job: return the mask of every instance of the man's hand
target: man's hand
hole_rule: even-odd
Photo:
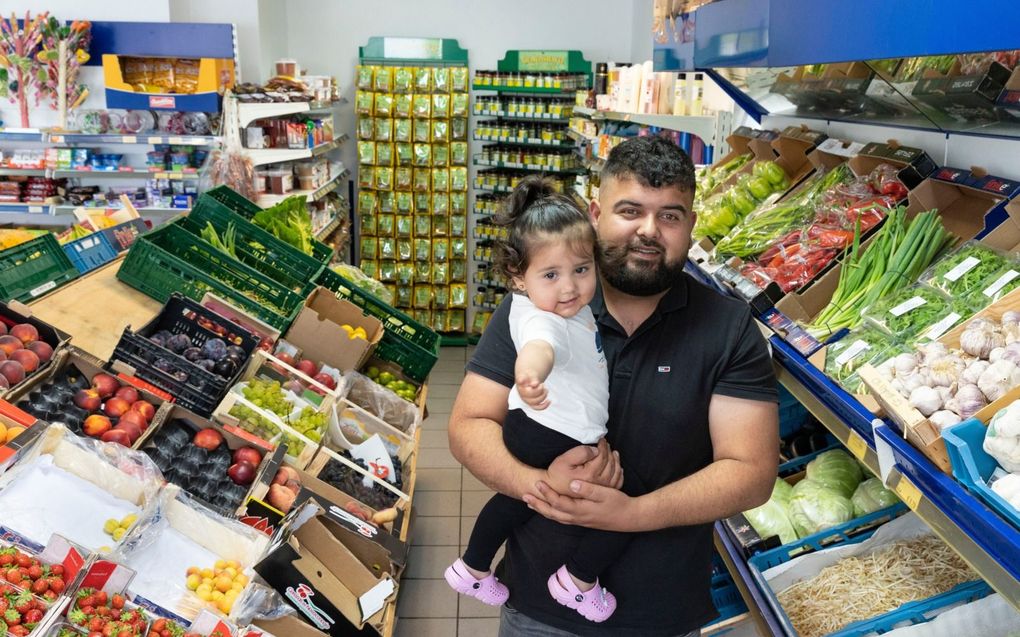
[[[516,380],[516,387],[521,398],[527,405],[536,410],[545,410],[550,404],[548,397],[548,391],[544,384],[536,374],[528,372],[518,373]]]
[[[537,486],[538,496],[529,493],[524,496],[524,501],[536,512],[547,518],[564,524],[611,531],[633,531],[635,522],[639,520],[637,500],[616,489],[579,480],[569,482],[568,489],[569,495],[561,495],[544,482],[539,482]]]
[[[546,471],[546,477],[542,482],[558,493],[571,495],[570,482],[577,480],[617,488],[623,485],[623,470],[619,460],[619,454],[611,450],[606,439],[601,439],[596,446],[581,445],[569,450],[555,459]],[[531,495],[539,495],[538,490],[531,490]]]

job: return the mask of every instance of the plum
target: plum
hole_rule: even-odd
[[[180,370],[173,373],[174,378],[180,382],[187,382],[189,378],[188,374],[182,370]]]
[[[224,358],[215,363],[214,372],[215,373],[225,378],[231,378],[237,371],[237,366],[229,359]]]
[[[245,350],[239,346],[235,345],[229,345],[226,350],[226,355],[230,357],[235,357],[240,359],[243,361],[246,356]]]
[[[175,334],[168,339],[167,340],[167,347],[175,353],[180,354],[192,346],[191,339],[185,334]]]
[[[157,334],[149,338],[150,342],[162,348],[167,348],[167,339],[161,335]]]
[[[227,356],[227,345],[222,339],[216,338],[212,338],[205,342],[202,347],[202,352],[205,358],[215,361],[219,361]]]
[[[196,362],[203,357],[202,351],[200,348],[192,346],[184,350],[182,354],[184,358],[192,362]]]
[[[174,366],[171,361],[165,358],[158,358],[154,361],[153,365],[155,369],[168,373],[172,373],[174,370]]]
[[[216,364],[217,363],[209,359],[201,359],[196,363],[205,370],[210,372],[214,372]]]
[[[168,330],[164,329],[156,332],[153,336],[161,338],[165,341],[166,340],[173,336],[173,333]]]

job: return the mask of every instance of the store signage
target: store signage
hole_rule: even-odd
[[[521,50],[518,55],[518,68],[522,71],[564,71],[568,69],[568,51],[560,51]]]
[[[414,59],[442,59],[442,40],[438,38],[385,38],[383,43],[384,57],[389,58]]]
[[[149,96],[149,108],[176,109],[176,101],[174,97],[170,96]]]

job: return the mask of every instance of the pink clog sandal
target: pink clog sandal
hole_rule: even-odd
[[[458,593],[473,597],[488,605],[495,606],[501,606],[506,602],[509,596],[508,588],[503,584],[492,574],[480,580],[475,578],[466,567],[462,560],[458,558],[445,572],[445,578],[449,585]]]
[[[548,579],[548,589],[553,598],[561,604],[575,610],[585,618],[596,623],[600,623],[608,619],[616,609],[617,604],[615,596],[599,585],[597,579],[594,588],[584,593],[577,588],[564,565]]]

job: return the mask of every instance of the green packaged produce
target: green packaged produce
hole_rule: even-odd
[[[378,225],[378,235],[381,237],[393,237],[395,234],[395,215],[391,214],[380,214],[378,217],[377,227]]]
[[[374,115],[377,117],[392,117],[394,101],[394,95],[387,93],[376,93],[375,98],[375,110]]]
[[[426,262],[414,262],[415,272],[415,284],[428,284],[432,282],[433,264]]]
[[[377,118],[374,120],[375,124],[375,141],[390,142],[393,140],[393,120],[386,118]]]
[[[380,237],[379,242],[378,255],[380,259],[387,260],[392,260],[397,258],[397,240],[391,237]]]
[[[417,261],[429,261],[431,258],[433,245],[431,239],[414,239],[413,244],[413,258]]]
[[[883,331],[871,326],[866,326],[852,331],[841,339],[828,345],[825,356],[825,373],[849,392],[854,392],[861,386],[856,372],[864,365],[870,363],[878,365],[888,357],[884,355],[891,345],[890,335]]]
[[[469,72],[467,67],[452,67],[450,70],[451,91],[458,93],[467,93],[470,87]]]
[[[375,125],[373,117],[359,116],[357,124],[358,134],[358,140],[373,140],[375,136]]]
[[[373,67],[364,65],[358,65],[356,68],[356,80],[355,78],[356,89],[360,90],[371,91],[373,87],[374,69]]]
[[[417,192],[427,192],[430,190],[431,180],[431,172],[429,169],[421,168],[415,168],[414,173],[413,190]]]
[[[355,105],[356,114],[364,116],[372,116],[374,113],[374,93],[360,90],[356,92]]]
[[[414,218],[414,238],[430,238],[432,231],[431,217],[427,215],[416,215]]]
[[[387,213],[391,214],[396,212],[396,207],[394,193],[390,191],[382,191],[377,192],[378,208],[380,213]]]
[[[409,239],[397,239],[396,242],[397,257],[398,261],[411,261],[414,257],[414,245],[412,239],[408,238]]]
[[[1006,258],[990,248],[973,241],[965,244],[955,251],[939,260],[921,279],[929,285],[954,297],[972,293],[987,279],[993,274],[1003,269],[1008,263]]]
[[[417,118],[427,119],[431,117],[431,108],[432,104],[431,95],[425,94],[419,94],[417,93],[412,96],[412,115]]]
[[[432,76],[430,67],[414,67],[414,91],[417,93],[431,93],[432,89]]]
[[[402,166],[408,166],[412,165],[414,156],[413,151],[413,145],[409,143],[396,143],[395,148],[397,165]]]
[[[450,129],[449,121],[444,119],[432,119],[432,124],[431,141],[434,143],[444,143],[449,141],[449,127]]]
[[[443,310],[449,308],[449,290],[448,286],[442,285],[434,285],[433,288],[434,292],[433,303],[434,308]]]
[[[431,277],[432,283],[439,285],[444,285],[450,283],[450,264],[446,262],[437,262],[432,263],[431,272]]]
[[[449,146],[446,144],[440,143],[438,144],[432,144],[433,167],[445,167],[449,165]]]
[[[436,168],[432,170],[432,190],[435,192],[440,192],[447,193],[450,189],[450,170],[445,168]]]
[[[432,90],[437,93],[449,93],[451,89],[450,82],[450,67],[434,67],[432,70]]]
[[[361,256],[366,259],[377,259],[379,252],[379,243],[377,238],[373,237],[362,237],[360,246],[361,252]]]
[[[398,67],[393,70],[393,93],[404,94],[411,93],[413,89],[414,73],[412,68],[404,67]]]
[[[412,132],[412,120],[408,118],[393,119],[393,140],[396,142],[409,142],[413,141]]]
[[[468,143],[461,141],[459,142],[453,142],[449,145],[450,149],[450,164],[457,166],[466,166],[468,162]]]
[[[433,215],[445,217],[450,213],[450,199],[449,195],[443,192],[434,192],[432,196],[432,206],[431,210]]]
[[[450,95],[446,94],[434,94],[432,97],[432,101],[431,116],[435,118],[446,118],[450,117]]]
[[[396,281],[399,286],[410,286],[413,284],[414,274],[414,268],[412,263],[406,262],[408,263],[398,263],[396,270]]]
[[[395,199],[397,212],[401,214],[409,214],[413,213],[413,198],[411,192],[403,191],[395,193]]]
[[[374,79],[374,90],[378,92],[388,92],[392,91],[392,67],[384,67],[380,66],[375,68]]]
[[[394,148],[392,143],[380,142],[376,144],[376,153],[375,162],[377,166],[391,166],[394,162]]]
[[[402,215],[396,215],[396,236],[399,238],[409,238],[412,236],[413,222],[413,218],[409,215]]]
[[[394,189],[398,191],[408,191],[412,190],[413,178],[413,169],[409,167],[399,167],[395,169],[394,176]]]
[[[396,262],[392,260],[379,261],[379,269],[378,280],[387,283],[395,282],[396,274]]]
[[[916,285],[901,290],[886,297],[863,311],[864,318],[872,324],[904,341],[908,341],[922,334],[931,327],[954,315],[959,316],[953,325],[974,312],[936,289],[923,285]]]
[[[366,141],[358,142],[359,163],[365,165],[374,165],[376,162],[376,146],[375,142]]]
[[[413,107],[413,97],[409,94],[394,95],[393,113],[393,117],[398,118],[411,118]]]

